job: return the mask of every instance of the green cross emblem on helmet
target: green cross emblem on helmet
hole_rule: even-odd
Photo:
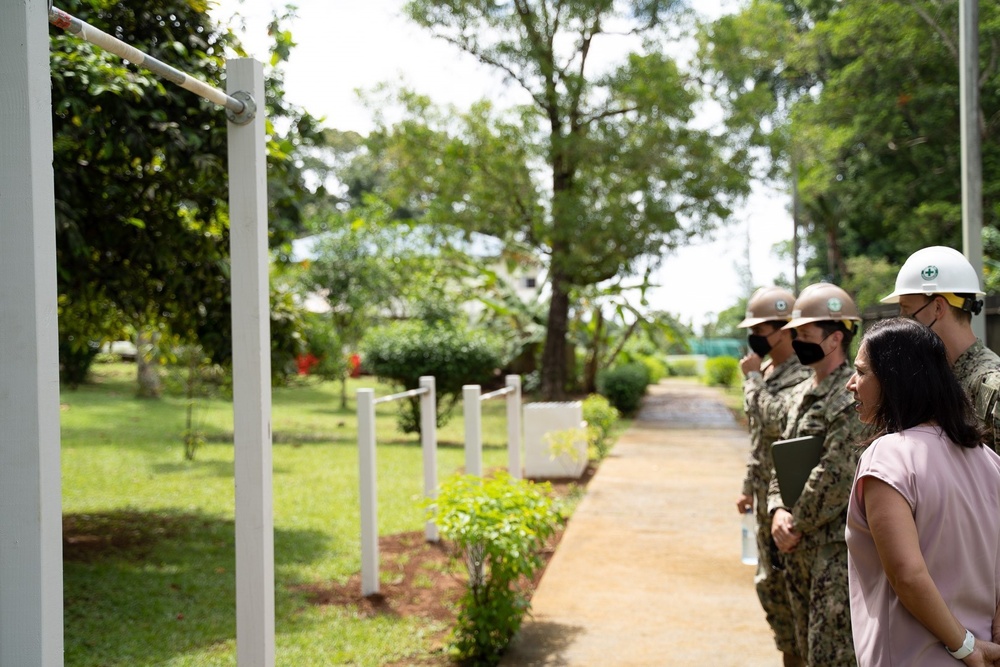
[[[921,272],[921,277],[925,280],[931,280],[935,279],[939,275],[939,271],[937,267],[933,265],[927,265]]]
[[[840,312],[842,308],[842,304],[840,299],[836,297],[832,297],[828,299],[827,304],[828,308],[831,313]]]

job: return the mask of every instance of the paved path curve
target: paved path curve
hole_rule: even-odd
[[[526,622],[501,665],[509,667],[541,666],[604,667],[655,666],[776,667],[782,664],[752,586],[754,568],[739,562],[740,525],[735,506],[748,447],[748,437],[721,402],[717,391],[691,382],[666,381],[652,388],[632,428],[623,434],[590,483],[531,601],[533,618]]]

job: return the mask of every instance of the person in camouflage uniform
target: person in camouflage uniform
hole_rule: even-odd
[[[797,667],[803,663],[798,654],[786,584],[775,560],[777,553],[770,532],[770,516],[767,510],[767,497],[772,466],[771,445],[781,434],[787,407],[786,400],[790,389],[813,376],[811,369],[800,364],[793,350],[791,332],[783,329],[791,317],[794,295],[779,286],[758,289],[748,302],[745,319],[737,326],[750,329],[748,344],[751,350],[739,363],[744,376],[744,408],[749,424],[751,446],[741,493],[737,501],[737,510],[742,513],[756,510],[758,566],[754,581],[756,592],[774,634],[776,646],[783,655],[783,667]],[[761,369],[764,356],[770,356],[769,364]]]
[[[778,548],[791,607],[798,651],[810,667],[856,666],[851,628],[845,527],[847,507],[860,450],[859,445],[863,427],[854,414],[854,398],[845,386],[854,372],[848,361],[850,343],[861,319],[853,301],[841,288],[824,282],[805,288],[796,301],[791,320],[785,327],[796,331],[793,347],[800,361],[814,370],[814,378],[795,387],[790,394],[782,439],[816,435],[823,438],[821,458],[811,472],[799,498],[789,507],[783,500],[780,485],[773,468],[768,496],[772,536]]]
[[[983,429],[985,442],[996,450],[1000,439],[1000,358],[976,337],[972,329],[972,316],[981,312],[983,304],[979,281],[975,270],[964,256],[956,250],[941,245],[920,249],[909,257],[898,272],[894,291],[881,300],[885,303],[899,303],[900,316],[912,318],[934,331],[944,342],[947,355],[957,379],[971,401],[975,414]]]

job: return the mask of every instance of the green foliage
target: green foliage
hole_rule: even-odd
[[[598,394],[592,394],[587,396],[582,403],[582,416],[587,425],[587,432],[588,444],[594,458],[599,461],[606,457],[613,443],[611,439],[611,431],[620,418],[620,413],[605,397]]]
[[[639,408],[649,382],[649,372],[646,366],[640,363],[629,363],[613,367],[599,374],[597,378],[597,388],[599,393],[607,398],[614,407],[623,414],[628,415],[633,413]]]
[[[393,382],[406,390],[418,388],[420,376],[434,376],[438,410],[437,425],[446,423],[466,384],[482,384],[493,378],[497,370],[503,366],[503,343],[499,338],[487,332],[454,325],[432,325],[418,320],[391,324],[371,331],[365,338],[361,347],[366,367],[377,377]],[[406,433],[420,432],[419,397],[400,403],[400,428]]]
[[[584,462],[588,456],[586,444],[589,435],[586,429],[578,428],[572,428],[547,432],[542,439],[543,443],[548,447],[549,458],[553,460],[564,457],[577,464]],[[581,454],[579,444],[584,444]]]
[[[680,377],[695,377],[699,376],[698,363],[695,359],[678,359],[668,362],[668,368],[671,376]]]
[[[682,3],[564,1],[540,0],[522,6],[515,3],[442,2],[410,0],[403,11],[418,24],[521,85],[530,104],[501,113],[484,101],[467,113],[434,109],[427,98],[404,91],[393,101],[404,107],[403,120],[390,127],[381,117],[369,149],[382,166],[395,208],[493,237],[506,244],[529,244],[537,254],[546,256],[551,297],[542,362],[542,394],[549,399],[562,395],[568,382],[566,355],[572,290],[639,273],[670,249],[728,219],[733,199],[748,193],[747,154],[740,146],[723,149],[724,139],[694,122],[702,91],[692,78],[657,47],[627,54],[617,62],[593,68],[590,47],[610,30],[631,33],[648,45],[676,37]]]
[[[847,2],[792,3],[755,0],[704,28],[700,58],[725,110],[727,134],[733,142],[768,147],[770,154],[765,171],[785,182],[792,178],[798,186],[800,229],[805,232],[805,285],[822,278],[840,284],[858,297],[861,308],[874,304],[874,292],[889,293],[893,280],[878,262],[897,267],[916,249],[931,245],[961,246],[961,178],[959,82],[956,76],[959,2],[854,0]],[[1000,4],[982,2],[979,15],[980,118],[995,118],[1000,110],[1000,87],[995,85],[1000,57]],[[981,123],[984,231],[1000,225],[1000,146],[995,122]],[[856,257],[870,257],[871,266],[851,266]],[[987,267],[1000,257],[986,249]]]
[[[71,382],[81,381],[81,364],[91,343],[122,339],[124,330],[164,326],[186,343],[199,343],[215,362],[228,363],[232,352],[228,249],[227,118],[220,108],[54,26],[51,31],[53,164],[56,181],[56,226],[60,340]],[[206,3],[175,0],[139,5],[111,0],[67,0],[60,8],[213,86],[223,87],[226,51],[242,52],[236,37],[211,21]],[[266,100],[257,100],[268,116],[269,241],[278,250],[302,230],[305,205],[323,191],[307,189],[300,165],[302,154],[321,140],[314,118],[285,102],[280,73],[272,69],[266,78]],[[279,321],[272,332],[276,347],[285,350],[295,345]],[[271,368],[284,369],[280,358]]]
[[[707,359],[705,365],[705,373],[704,378],[705,382],[711,386],[736,386],[740,381],[741,376],[739,368],[739,362],[735,357],[722,356]]]
[[[541,550],[562,519],[551,496],[551,485],[513,479],[504,471],[495,477],[486,479],[470,476],[457,476],[442,484],[437,499],[430,504],[428,513],[444,537],[452,541],[464,555],[469,575],[469,587],[463,596],[454,635],[454,650],[459,658],[477,665],[496,665],[509,642],[520,626],[530,604],[523,587],[543,565]]]

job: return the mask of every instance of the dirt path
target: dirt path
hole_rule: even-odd
[[[777,667],[781,662],[752,586],[754,567],[741,564],[739,556],[739,516],[734,509],[748,446],[748,436],[723,406],[715,389],[674,381],[653,387],[635,424],[620,440],[594,477],[532,599],[533,620],[528,620],[502,664],[511,667],[534,665],[599,666],[654,666]]]

